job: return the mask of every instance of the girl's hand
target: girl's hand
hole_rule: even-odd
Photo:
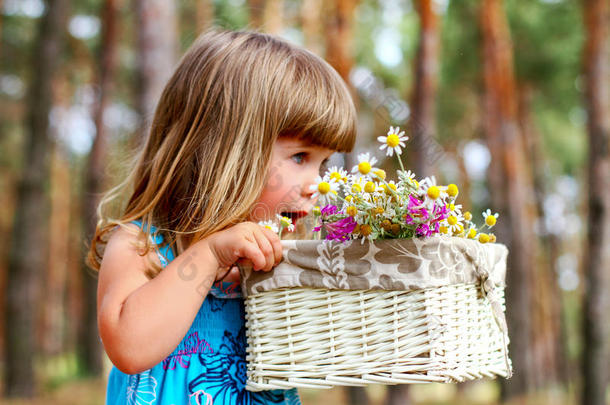
[[[233,226],[222,231],[217,232],[209,236],[205,239],[210,250],[216,259],[218,266],[216,280],[223,278],[235,263],[245,259],[252,262],[254,270],[269,271],[282,260],[282,248],[279,237],[274,232],[255,223],[251,222],[245,222]]]

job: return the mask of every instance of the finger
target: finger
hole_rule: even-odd
[[[256,241],[251,242],[244,240],[243,244],[239,250],[240,256],[241,257],[249,259],[252,261],[254,270],[260,270],[265,268],[266,264],[266,259],[264,255],[261,251]]]
[[[271,244],[274,253],[275,265],[279,264],[282,259],[282,254],[283,248],[280,240],[277,234],[269,229],[263,228],[265,235]]]
[[[263,270],[267,271],[271,270],[274,264],[274,251],[272,246],[270,242],[262,231],[263,230],[258,230],[254,232],[254,236],[258,244],[260,250],[264,255],[266,260],[266,264]]]

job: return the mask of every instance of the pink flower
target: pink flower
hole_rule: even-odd
[[[349,235],[353,232],[357,224],[352,216],[348,216],[348,217],[332,223],[327,223],[323,225],[327,232],[326,239],[329,240],[345,241],[350,239]],[[322,227],[316,227],[313,231],[319,231]]]
[[[327,216],[337,213],[338,209],[335,205],[330,204],[325,206],[324,206],[320,211],[322,215]]]

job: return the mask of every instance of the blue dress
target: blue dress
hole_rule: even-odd
[[[150,369],[138,374],[125,374],[113,366],[110,372],[106,395],[106,404],[151,405],[191,405],[250,404],[300,404],[300,400],[296,389],[253,392],[245,391],[246,373],[246,360],[245,311],[239,283],[214,283],[211,291],[206,297],[186,335],[175,350],[164,360]],[[163,236],[159,234],[154,241],[158,247],[157,251],[163,268],[174,258],[174,254],[168,245],[163,246]],[[156,229],[151,224],[149,233],[152,238]],[[142,228],[142,223],[138,221],[133,222]]]

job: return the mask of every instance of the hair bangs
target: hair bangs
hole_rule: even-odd
[[[282,126],[280,130],[280,136],[292,136],[309,142],[313,144],[342,152],[349,152],[353,149],[357,134],[357,117],[351,94],[347,86],[339,75],[328,63],[306,50],[299,50],[293,59],[294,74],[286,86],[288,90],[287,101],[281,107],[285,114]]]

